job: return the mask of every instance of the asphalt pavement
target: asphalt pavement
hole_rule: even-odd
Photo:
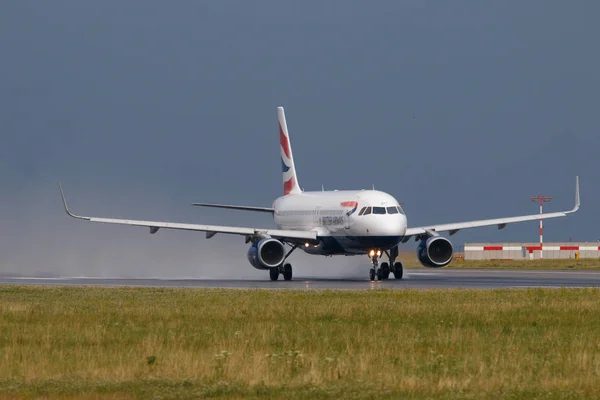
[[[70,277],[37,278],[33,277],[0,277],[0,285],[43,285],[66,286],[93,286],[170,287],[193,288],[284,289],[377,289],[381,288],[394,289],[464,288],[492,289],[507,288],[548,287],[556,288],[565,287],[600,287],[600,272],[590,271],[565,271],[499,270],[407,269],[403,280],[394,280],[390,274],[390,279],[385,281],[370,281],[359,276],[341,279],[322,278],[311,276],[299,276],[290,281],[284,281],[281,276],[279,281],[270,281],[267,276],[263,279],[217,279],[195,278],[184,279],[176,278],[116,278]]]

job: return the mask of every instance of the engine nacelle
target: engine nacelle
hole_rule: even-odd
[[[247,256],[248,260],[253,267],[260,270],[266,270],[281,265],[285,257],[285,249],[283,244],[278,240],[271,238],[266,238],[252,244],[248,251]]]
[[[433,236],[423,240],[422,240],[417,248],[417,255],[418,259],[423,266],[431,268],[437,268],[446,266],[451,262],[453,255],[453,246],[449,240],[440,236]]]

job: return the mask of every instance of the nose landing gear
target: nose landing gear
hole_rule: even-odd
[[[390,273],[394,274],[395,279],[399,280],[403,278],[403,266],[401,262],[397,262],[395,261],[398,255],[398,248],[397,246],[385,252],[389,259],[389,262],[383,262],[379,265],[378,259],[381,255],[381,251],[370,251],[369,253],[373,266],[370,270],[369,277],[371,281],[378,280],[388,280]]]
[[[370,257],[373,265],[373,267],[371,268],[369,276],[371,281],[378,280],[382,280],[384,275],[383,274],[382,268],[379,267],[379,264],[378,259],[381,254],[381,251],[377,251],[371,250],[369,254]]]

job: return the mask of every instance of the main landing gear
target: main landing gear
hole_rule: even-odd
[[[285,262],[291,254],[299,245],[294,245],[286,255],[281,265],[269,269],[269,276],[272,281],[278,280],[280,274],[284,275],[283,276],[284,280],[288,281],[292,280],[293,274],[292,264]]]
[[[280,274],[282,274],[284,279],[284,280],[288,281],[292,279],[293,273],[292,265],[290,263],[286,263],[278,267],[274,267],[269,269],[269,275],[271,280],[274,281],[278,280]]]
[[[370,270],[369,277],[371,281],[378,280],[380,281],[389,279],[390,273],[393,273],[395,278],[399,280],[403,278],[403,266],[401,262],[394,262],[398,255],[398,248],[397,246],[385,252],[389,259],[389,262],[383,262],[379,265],[378,259],[381,255],[381,251],[371,250],[369,253],[373,266]]]

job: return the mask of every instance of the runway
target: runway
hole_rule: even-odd
[[[381,289],[475,288],[482,289],[545,287],[555,288],[568,287],[600,287],[600,272],[590,271],[554,271],[510,270],[459,270],[447,269],[443,270],[407,269],[403,280],[372,281],[359,277],[353,277],[338,279],[299,276],[290,281],[261,279],[236,280],[232,279],[194,279],[144,278],[135,279],[127,278],[58,277],[54,278],[16,277],[0,277],[0,285],[31,285],[76,286],[133,287],[213,288],[262,289],[360,289],[364,290]]]

